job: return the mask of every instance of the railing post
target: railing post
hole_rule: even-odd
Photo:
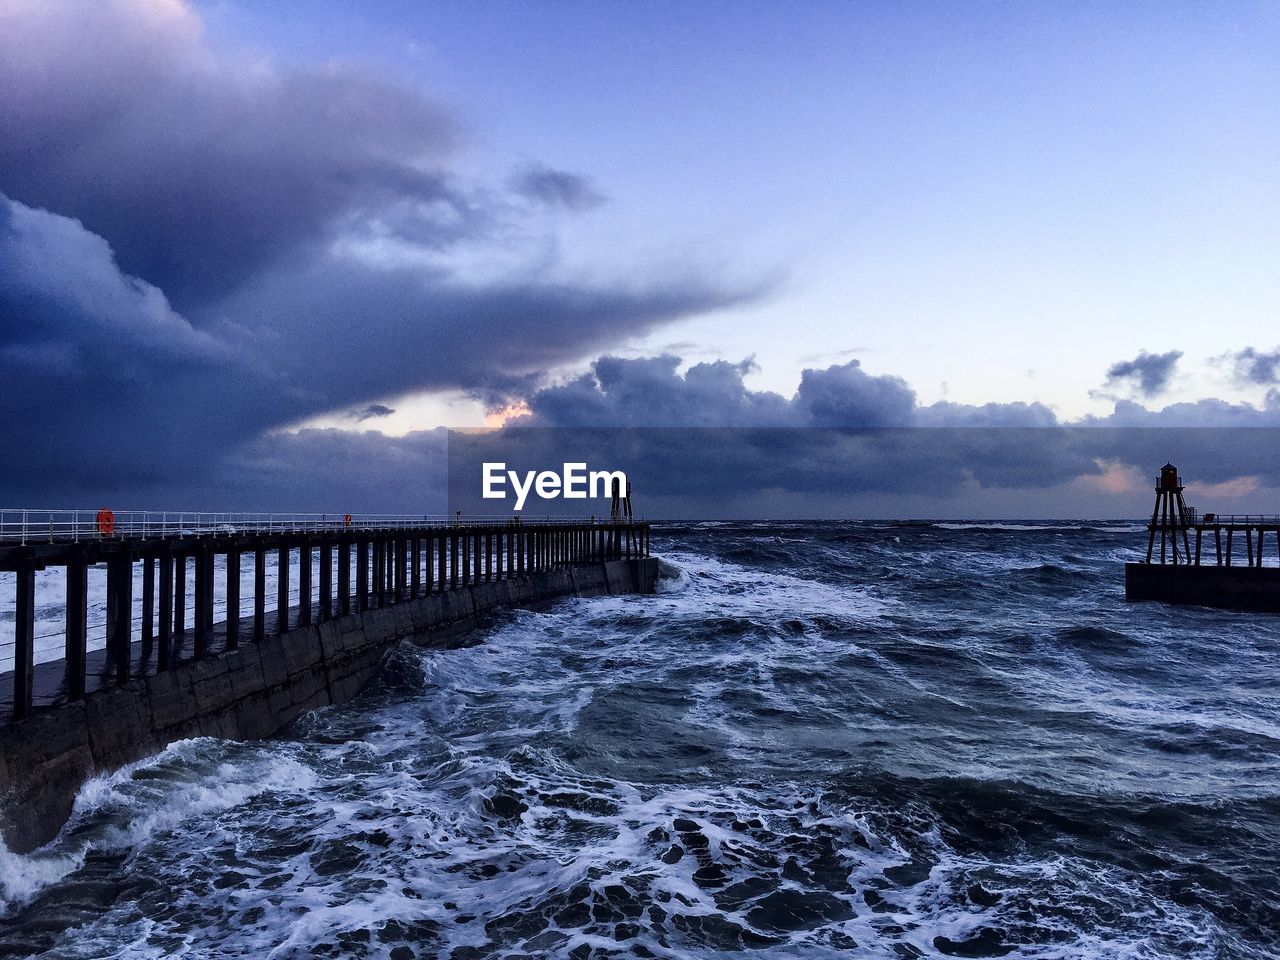
[[[12,717],[16,720],[29,716],[33,706],[34,674],[35,575],[36,569],[34,561],[22,560],[15,571],[16,581],[15,628]]]
[[[291,547],[288,542],[284,540],[278,548],[277,571],[277,632],[282,635],[288,631],[290,623],[290,605]]]
[[[87,563],[80,549],[76,548],[69,558],[66,570],[65,619],[65,640],[64,645],[66,694],[69,700],[77,700],[84,696],[85,688],[85,659],[87,647]]]
[[[241,595],[241,556],[239,546],[234,543],[228,546],[225,571],[226,581],[225,593],[226,601],[225,628],[225,649],[229,651],[237,649],[239,640]]]
[[[113,555],[108,561],[107,570],[106,647],[109,661],[114,665],[117,684],[124,685],[129,681],[131,645],[132,567],[130,557],[125,553]]]

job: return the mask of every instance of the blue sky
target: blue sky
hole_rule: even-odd
[[[549,226],[566,271],[684,262],[779,281],[763,302],[670,326],[619,345],[616,352],[646,354],[672,347],[687,360],[756,356],[752,385],[790,393],[802,368],[856,355],[868,369],[904,376],[926,400],[1045,402],[1067,417],[1108,410],[1108,399],[1090,396],[1111,363],[1141,350],[1185,352],[1167,400],[1217,396],[1260,401],[1260,390],[1235,384],[1213,357],[1248,346],[1269,347],[1280,291],[1274,256],[1280,245],[1280,63],[1280,9],[1263,3],[795,3],[216,3],[203,7],[217,43],[258,45],[286,59],[359,58],[403,74],[467,117],[466,168],[479,178],[499,176],[520,162],[544,163],[590,175],[610,201],[598,210]]]
[[[417,510],[422,476],[441,474],[445,428],[518,418],[523,426],[789,427],[1280,426],[1280,273],[1273,266],[1280,239],[1280,7],[1258,3],[341,3],[334,0],[0,0],[0,409],[0,454],[12,465],[0,488],[10,503],[80,503],[329,509],[335,499]],[[1265,495],[1280,479],[1241,439],[1242,462],[1187,466],[1217,491]],[[1152,466],[1088,444],[1066,463],[1094,465],[1084,489],[1143,491]],[[1022,476],[993,463],[971,476]]]

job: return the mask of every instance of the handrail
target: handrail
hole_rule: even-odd
[[[444,528],[543,523],[563,525],[587,525],[610,522],[604,516],[587,518],[526,517],[516,514],[495,515],[385,514],[230,512],[125,510],[112,512],[110,530],[104,530],[99,518],[100,510],[0,508],[0,543],[16,544],[70,542],[109,539],[128,539],[250,533],[295,533]]]

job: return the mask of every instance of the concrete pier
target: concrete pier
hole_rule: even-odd
[[[1280,612],[1280,567],[1206,566],[1138,563],[1125,563],[1125,588],[1127,600],[1154,601],[1263,612]]]
[[[1156,501],[1148,527],[1148,541],[1144,562],[1125,564],[1125,596],[1130,601],[1153,601],[1255,611],[1280,612],[1280,566],[1267,566],[1267,550],[1271,550],[1280,565],[1280,516],[1203,514],[1186,504],[1183,497],[1184,485],[1177,467],[1166,462],[1155,482]]]
[[[389,647],[404,639],[446,646],[497,609],[542,603],[557,597],[653,591],[658,563],[649,557],[649,525],[642,523],[434,523],[420,519],[358,523],[349,515],[336,520],[216,522],[194,531],[188,517],[171,526],[148,519],[104,526],[24,524],[19,538],[0,523],[0,569],[16,577],[11,668],[0,674],[0,835],[11,851],[24,852],[52,838],[69,813],[75,792],[85,779],[150,755],[171,742],[197,735],[256,739],[274,734],[307,709],[349,700],[372,678]],[[35,656],[37,611],[61,605],[65,629],[59,657]],[[88,570],[96,565],[105,576],[105,637],[88,644]],[[65,567],[65,596],[37,597],[37,570]],[[275,610],[268,610],[267,557],[276,554]],[[221,570],[226,619],[215,622],[216,580]],[[242,602],[242,580],[251,581],[248,612]],[[139,584],[141,616],[135,616],[135,583]],[[240,562],[251,557],[251,579]]]
[[[36,713],[0,728],[0,834],[11,851],[27,852],[51,839],[69,814],[75,793],[86,779],[153,754],[171,742],[197,736],[251,739],[273,736],[307,709],[348,701],[374,677],[385,654],[402,639],[433,647],[455,645],[488,615],[504,608],[534,606],[562,597],[653,592],[659,565],[653,557],[566,565],[499,581],[477,583],[307,625],[203,659],[186,661],[173,668]]]

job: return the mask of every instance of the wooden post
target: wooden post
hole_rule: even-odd
[[[442,533],[436,538],[437,556],[437,591],[442,592],[446,589],[447,573],[447,555],[446,557],[447,545],[446,536]]]
[[[239,640],[241,593],[241,557],[238,545],[233,544],[228,547],[226,558],[226,589],[225,649],[229,651],[237,649]]]
[[[305,540],[298,548],[299,564],[299,599],[300,607],[298,619],[298,626],[310,625],[312,621],[312,592],[313,558],[311,545],[309,540]]]
[[[277,633],[282,634],[288,631],[290,622],[290,605],[291,547],[286,543],[278,547],[277,594]]]
[[[108,561],[107,576],[106,644],[109,661],[114,665],[117,684],[123,685],[128,682],[130,670],[132,583],[132,561],[127,555],[115,555]]]
[[[158,630],[157,671],[166,671],[172,667],[173,639],[174,562],[173,557],[167,548],[161,548],[159,553]]]
[[[87,644],[87,563],[82,553],[77,549],[70,558],[66,569],[65,620],[65,641],[64,645],[66,694],[69,700],[77,700],[84,696],[85,688],[85,660]]]
[[[155,573],[156,558],[149,554],[143,554],[142,604],[140,634],[142,648],[141,663],[143,673],[153,651],[154,643]],[[68,577],[71,570],[68,566]]]
[[[29,716],[33,706],[34,677],[35,569],[34,561],[24,560],[19,564],[15,574],[16,580],[15,629],[12,715],[15,720]]]
[[[333,545],[327,537],[321,541],[320,550],[320,583],[319,587],[320,595],[320,621],[326,621],[332,618],[333,614]]]
[[[206,544],[200,544],[194,556],[195,565],[193,598],[194,634],[193,655],[196,660],[206,656],[208,652],[208,623],[211,618],[205,604],[212,598],[211,583],[212,558],[209,548]]]
[[[175,555],[175,574],[173,600],[173,631],[175,643],[174,652],[177,653],[181,651],[185,637],[186,625],[186,567],[187,557],[185,553],[180,552]]]
[[[253,640],[260,643],[265,637],[265,627],[266,553],[265,548],[259,541],[254,550],[254,586]]]

